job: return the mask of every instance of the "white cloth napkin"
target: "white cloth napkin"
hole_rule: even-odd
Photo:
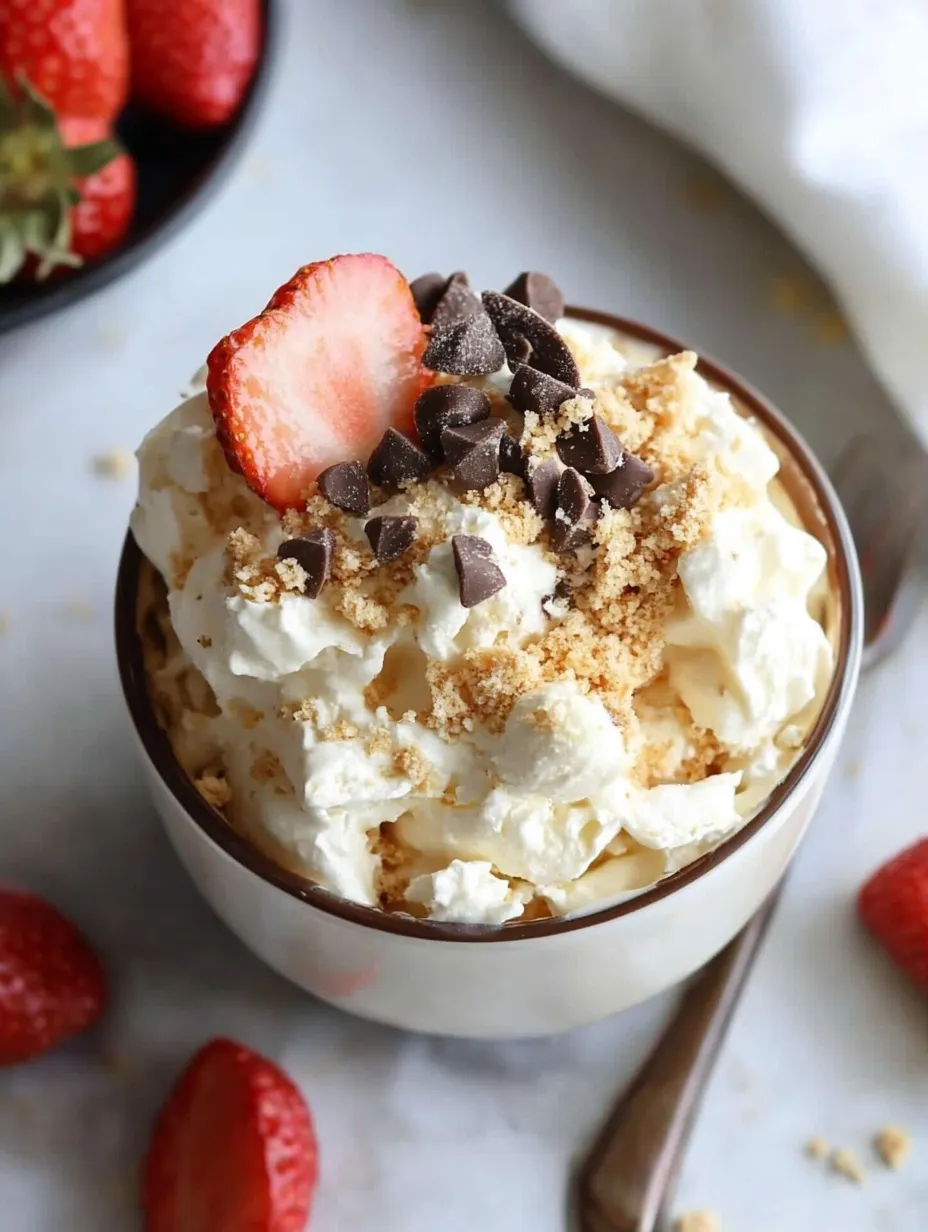
[[[720,167],[788,233],[830,284],[863,348],[894,401],[928,442],[928,0],[700,0],[509,0],[515,15],[543,47],[578,75],[687,142]]]

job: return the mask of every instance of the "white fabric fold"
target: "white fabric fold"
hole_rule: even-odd
[[[516,16],[550,54],[590,83],[680,137],[721,168],[783,228],[828,281],[862,347],[893,400],[928,441],[928,21],[925,0],[886,0],[877,7],[865,0],[577,0],[509,0]]]

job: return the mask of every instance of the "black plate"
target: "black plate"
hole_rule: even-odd
[[[179,231],[207,201],[233,167],[254,124],[269,81],[276,43],[280,0],[263,0],[263,43],[252,82],[235,118],[222,128],[202,133],[189,132],[128,105],[118,123],[118,136],[136,160],[138,175],[138,199],[133,223],[122,245],[109,256],[73,273],[66,273],[39,284],[13,284],[0,287],[0,332],[31,322],[95,293],[150,256]]]

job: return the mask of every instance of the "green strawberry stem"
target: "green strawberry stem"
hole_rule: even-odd
[[[72,148],[65,148],[53,108],[23,79],[18,79],[15,95],[0,77],[0,284],[9,282],[21,273],[31,257],[38,261],[35,277],[41,280],[58,266],[78,267],[82,260],[71,251],[71,207],[80,201],[79,181],[100,170],[124,151],[112,137]]]

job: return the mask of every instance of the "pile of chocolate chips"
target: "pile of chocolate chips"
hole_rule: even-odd
[[[448,467],[450,487],[457,492],[482,491],[498,481],[501,472],[516,475],[524,481],[530,503],[548,521],[552,546],[559,552],[574,551],[590,540],[590,528],[600,514],[600,501],[619,509],[632,507],[655,476],[649,466],[625,448],[598,414],[562,433],[555,443],[564,471],[551,459],[536,465],[529,460],[483,392],[465,385],[445,384],[429,387],[418,400],[414,412],[419,443],[389,427],[364,467],[360,461],[340,462],[319,474],[318,489],[332,505],[356,517],[370,512],[370,481],[390,494],[424,478],[441,465]],[[567,399],[594,394],[581,388],[579,369],[554,323],[564,314],[564,297],[551,279],[538,272],[523,272],[503,293],[488,291],[477,297],[463,271],[447,277],[432,272],[415,280],[410,287],[423,323],[431,328],[423,364],[434,371],[461,376],[490,375],[507,362],[513,375],[508,400],[517,411],[552,417]],[[455,535],[451,543],[463,607],[476,606],[507,584],[484,538]],[[330,573],[334,538],[328,530],[282,543],[277,555],[297,561],[307,574],[305,593],[315,599]],[[417,538],[417,524],[414,518],[378,516],[368,520],[364,529],[376,559],[383,564],[401,556]],[[590,498],[584,479],[595,494]]]

